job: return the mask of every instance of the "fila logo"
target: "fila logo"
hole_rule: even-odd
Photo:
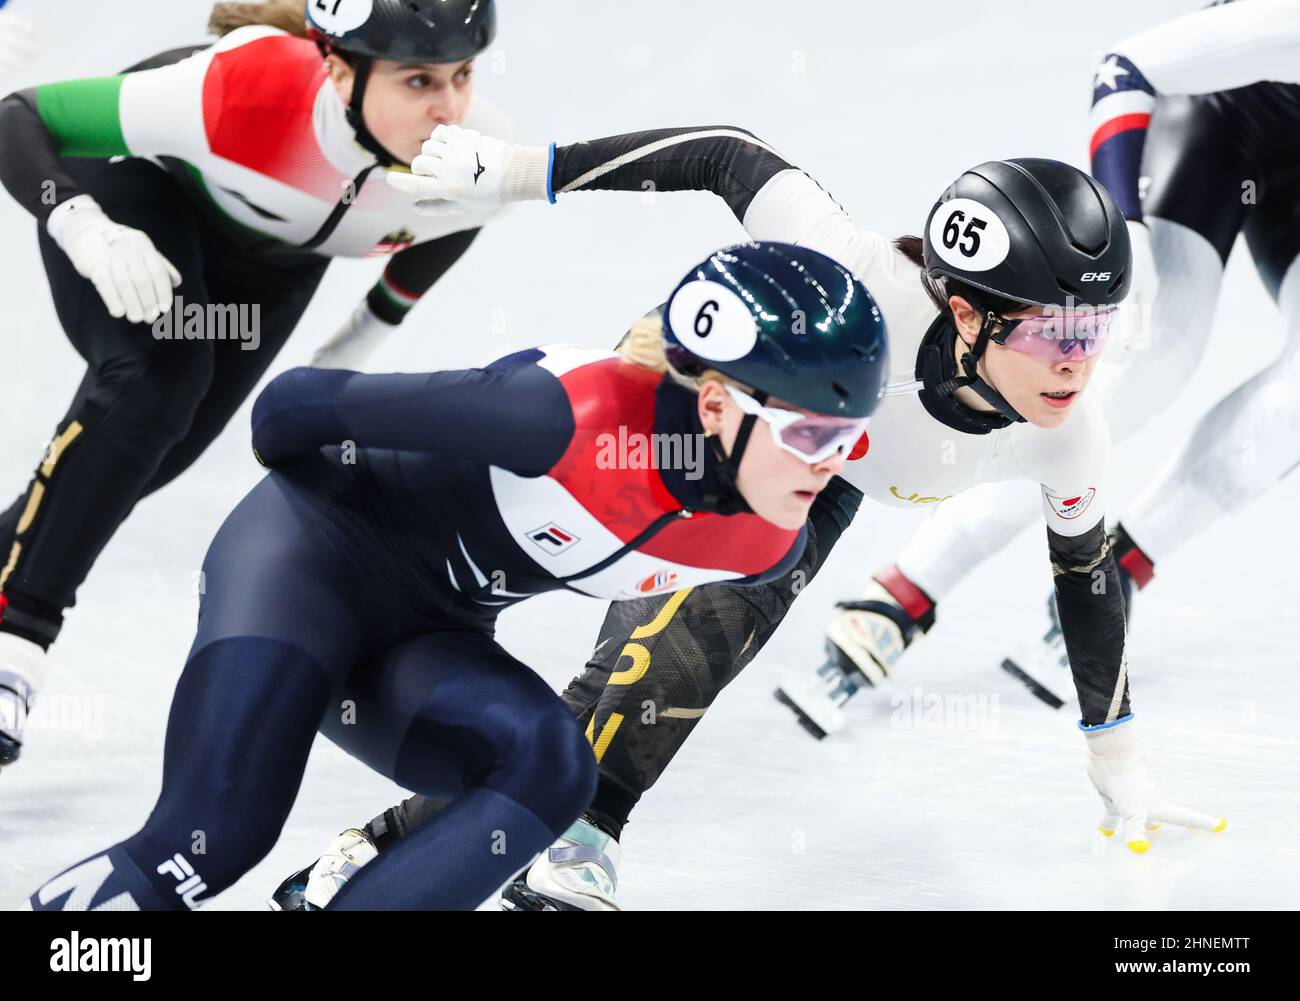
[[[1080,495],[1069,497],[1063,497],[1043,491],[1049,504],[1056,515],[1064,520],[1072,520],[1080,516],[1090,505],[1096,493],[1095,488],[1089,488],[1086,492]]]
[[[563,529],[553,522],[528,533],[528,538],[538,547],[549,554],[556,555],[565,551],[580,541],[579,537]]]
[[[1080,280],[1084,282],[1107,281],[1111,278],[1111,272],[1087,272],[1082,275]]]
[[[645,578],[636,586],[636,590],[643,594],[650,594],[672,586],[678,580],[678,575],[672,571],[665,569],[657,572]]]
[[[175,892],[182,897],[185,904],[192,910],[198,906],[194,898],[208,889],[185,858],[178,852],[170,859],[157,866],[156,872],[161,875],[172,875],[180,884],[175,888]]]

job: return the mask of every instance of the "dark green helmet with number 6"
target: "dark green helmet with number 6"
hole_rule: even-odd
[[[375,58],[407,64],[452,64],[467,61],[488,48],[496,34],[496,18],[493,0],[306,0],[307,35],[319,45],[323,53],[337,52],[354,67],[355,77],[347,117],[360,143],[387,167],[403,162],[382,146],[367,127],[362,112],[365,93]]]
[[[868,417],[875,411],[883,395],[888,375],[887,331],[882,314],[868,290],[842,265],[815,250],[785,243],[761,242],[732,246],[716,252],[685,275],[664,308],[664,337],[668,362],[679,372],[689,376],[711,368],[753,388],[765,398],[775,398],[819,414],[856,418]]]
[[[994,312],[1009,312],[1024,305],[1102,307],[1117,304],[1127,295],[1131,279],[1131,250],[1125,220],[1105,188],[1081,170],[1056,160],[1026,158],[988,162],[964,172],[942,195],[931,212],[924,231],[924,262],[931,279],[947,279],[948,290]],[[952,280],[975,290],[975,300]]]

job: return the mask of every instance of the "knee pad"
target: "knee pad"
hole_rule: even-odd
[[[516,731],[515,751],[510,761],[499,766],[497,778],[488,784],[507,794],[552,827],[557,836],[590,804],[596,788],[598,768],[592,748],[573,717],[558,697],[550,708],[536,715],[522,732]]]
[[[559,834],[589,803],[595,788],[597,768],[592,749],[565,703],[531,672],[485,686],[481,676],[464,688],[435,687],[426,705],[405,730],[391,770],[380,768],[401,784],[422,794],[454,797],[471,788],[489,788],[526,808]]]

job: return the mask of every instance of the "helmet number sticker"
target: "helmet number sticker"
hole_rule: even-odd
[[[695,333],[699,338],[707,337],[712,330],[715,315],[719,307],[719,303],[715,300],[710,299],[703,304],[696,316],[694,326]]]
[[[743,358],[752,351],[757,341],[758,329],[750,309],[736,293],[714,281],[696,279],[681,286],[670,300],[667,313],[668,327],[681,345],[700,359],[724,362]]]
[[[949,249],[958,248],[964,257],[973,257],[978,251],[980,243],[979,230],[987,228],[987,220],[973,219],[967,222],[964,230],[960,229],[960,223],[966,220],[965,213],[956,209],[949,217],[944,229],[944,246]]]
[[[989,270],[999,265],[1007,258],[1010,248],[1009,234],[1001,220],[985,206],[971,199],[955,198],[939,206],[931,218],[929,235],[931,245],[937,254],[948,264],[965,271],[979,272]]]
[[[337,36],[344,34],[361,26],[369,20],[373,10],[373,0],[311,0],[308,7],[312,23],[328,34]]]

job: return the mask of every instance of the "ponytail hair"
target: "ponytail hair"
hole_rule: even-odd
[[[999,314],[1004,315],[1026,309],[1028,304],[996,295],[950,277],[935,277],[925,268],[923,242],[918,236],[901,236],[892,241],[895,250],[921,269],[921,285],[933,303],[942,314],[949,311],[949,297],[955,295],[963,298],[979,311],[992,310]]]
[[[209,18],[208,27],[211,33],[221,37],[239,28],[250,26],[267,26],[277,28],[293,35],[304,38],[308,37],[304,0],[263,0],[263,2],[222,2],[215,5]]]
[[[714,369],[704,369],[698,373],[686,374],[675,369],[668,361],[664,344],[662,314],[657,310],[636,321],[615,350],[625,361],[669,378],[688,389],[698,392],[704,382],[711,381],[733,385],[744,392],[753,393],[754,389]]]

